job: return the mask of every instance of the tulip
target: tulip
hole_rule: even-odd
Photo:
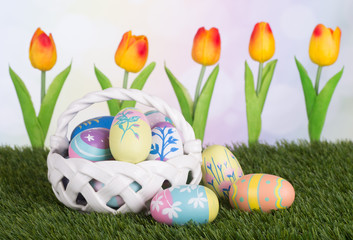
[[[42,103],[46,93],[46,89],[45,85],[46,77],[45,73],[49,70],[55,65],[57,59],[57,55],[56,48],[52,35],[47,36],[39,27],[34,34],[30,43],[29,56],[32,66],[42,71],[41,74],[41,101]]]
[[[259,67],[257,83],[256,92],[258,96],[262,83],[262,77],[263,63],[272,58],[274,54],[275,50],[275,42],[273,34],[269,24],[265,22],[261,22],[256,24],[251,35],[250,39],[249,48],[249,52],[252,59],[259,62]]]
[[[273,34],[269,24],[264,22],[261,22],[256,24],[251,35],[249,46],[249,52],[252,59],[261,63],[263,63],[270,59],[271,59],[274,54],[275,50],[275,42]]]
[[[194,38],[192,50],[192,57],[194,61],[200,64],[207,66],[217,63],[220,57],[221,45],[221,41],[219,32],[217,28],[211,28],[210,30],[206,30],[204,29],[206,28],[203,27],[199,28]]]
[[[147,60],[148,54],[148,41],[147,37],[143,35],[137,36],[131,34],[131,31],[127,31],[123,36],[121,41],[115,54],[115,60],[116,64],[125,70],[124,81],[123,86],[126,90],[127,86],[128,73],[131,72],[136,73],[140,71],[144,66]]]
[[[39,27],[34,34],[30,43],[29,56],[32,66],[42,71],[47,71],[51,69],[55,65],[57,58],[57,56],[56,47],[51,33],[49,36],[44,33]]]
[[[340,45],[341,31],[337,26],[334,32],[331,28],[327,28],[322,24],[318,24],[315,28],[312,34],[309,46],[309,55],[312,62],[318,65],[318,68],[316,77],[315,86],[316,94],[320,93],[319,92],[319,84],[322,68],[324,66],[332,65],[336,61],[338,57]]]
[[[331,65],[337,60],[339,52],[340,46],[341,30],[337,26],[334,32],[331,28],[327,28],[322,24],[318,24],[315,28],[312,34],[309,47],[309,54],[311,61],[320,66],[326,66]]]
[[[201,86],[206,67],[217,63],[220,57],[221,45],[221,41],[219,32],[217,28],[212,28],[209,30],[207,30],[203,27],[198,29],[193,41],[192,53],[192,57],[194,61],[202,65],[201,71],[199,77],[196,88],[194,100],[194,110],[195,112],[197,102],[200,95]]]

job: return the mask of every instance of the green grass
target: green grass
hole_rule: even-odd
[[[239,160],[245,174],[254,173],[268,173],[283,177],[291,182],[296,192],[296,198],[291,208],[266,214],[259,212],[247,213],[231,208],[227,201],[220,201],[220,212],[213,223],[201,225],[169,226],[155,222],[150,215],[128,213],[124,215],[117,215],[93,213],[83,213],[67,208],[57,200],[47,179],[47,168],[46,164],[47,150],[33,149],[26,147],[11,148],[6,146],[0,147],[0,239],[183,239],[353,239],[353,144],[350,140],[335,143],[325,142],[312,144],[305,142],[297,142],[293,143],[281,142],[274,145],[259,144],[249,147],[244,145],[228,146]]]

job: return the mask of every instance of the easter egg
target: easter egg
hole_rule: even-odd
[[[68,152],[70,158],[82,158],[93,161],[111,160],[113,158],[110,151],[109,144],[109,130],[104,128],[94,128],[88,129],[83,131],[79,133],[74,137],[70,143],[69,147]]]
[[[226,147],[219,145],[213,145],[206,148],[202,153],[202,162],[201,166],[202,174],[202,179],[205,186],[211,189],[216,193],[218,197],[228,199],[229,192],[231,187],[232,183],[244,175],[241,167],[238,161],[234,155]]]
[[[197,185],[181,185],[166,189],[156,194],[151,201],[150,207],[151,215],[156,221],[170,225],[183,225],[190,221],[201,224],[203,223],[212,222],[217,216],[219,209],[219,203],[217,197],[213,191],[203,186]]]
[[[161,122],[156,124],[152,130],[152,141],[151,150],[149,155],[147,159],[152,160],[156,160],[167,161],[167,160],[177,156],[183,155],[183,144],[180,136],[177,130],[173,125],[168,122]]]
[[[173,124],[171,119],[162,113],[156,110],[152,110],[145,113],[145,114],[150,124],[150,127],[153,128],[157,123],[164,122],[170,122],[168,123]]]
[[[265,212],[269,212],[272,210],[284,209],[290,207],[294,200],[295,196],[295,192],[293,186],[286,180],[280,177],[274,175],[258,173],[259,174],[251,174],[245,175],[239,179],[232,185],[231,190],[229,196],[229,201],[233,208],[238,208],[242,210],[250,212],[256,209]]]
[[[117,209],[123,205],[125,203],[123,199],[119,196],[114,196],[107,202],[107,206],[111,207],[112,208]],[[97,192],[102,189],[105,185],[102,183],[94,179],[93,179],[89,182],[90,184],[96,192]],[[136,182],[132,182],[129,186],[130,188],[136,192],[137,192],[141,189],[141,185]]]
[[[151,129],[149,125],[148,121],[145,115],[140,111],[135,108],[126,108],[122,110],[115,116],[111,126],[109,138],[109,143],[112,155],[116,160],[128,162],[133,163],[137,163],[142,161],[146,159],[149,154],[151,146],[152,138]]]
[[[98,117],[90,119],[80,123],[78,126],[76,126],[72,132],[70,139],[71,140],[79,133],[87,129],[94,128],[103,128],[110,129],[112,121],[113,121],[114,117],[112,116],[100,116],[102,117]]]

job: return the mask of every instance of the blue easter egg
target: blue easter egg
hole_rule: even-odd
[[[113,116],[100,116],[102,117],[98,117],[87,120],[81,123],[77,126],[74,129],[71,135],[70,140],[71,140],[79,133],[87,129],[96,128],[101,128],[110,129],[112,122],[114,118]]]

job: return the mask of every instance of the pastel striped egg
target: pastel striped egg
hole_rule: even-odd
[[[232,185],[229,197],[229,201],[233,208],[238,208],[242,210],[250,212],[254,210],[259,210],[263,212],[269,212],[272,210],[284,209],[290,207],[294,201],[295,195],[295,191],[292,185],[286,180],[280,177],[274,175],[266,174],[250,174],[246,175],[239,179]]]
[[[146,159],[149,154],[151,148],[152,136],[151,129],[148,121],[146,117],[142,112],[135,108],[125,108],[118,113],[115,117],[112,123],[110,131],[109,140],[110,149],[112,154],[116,160],[128,162],[133,163],[137,163],[142,161]]]
[[[72,132],[70,139],[71,140],[79,133],[85,130],[93,128],[103,128],[110,129],[112,121],[113,121],[114,117],[112,116],[102,116],[100,117],[96,117],[82,122],[78,125],[76,126]]]
[[[104,128],[94,128],[88,129],[83,131],[79,133],[74,137],[70,143],[69,147],[68,152],[70,158],[82,158],[93,161],[111,160],[113,157],[110,151],[109,144],[109,130]]]
[[[163,190],[153,197],[150,207],[151,215],[156,221],[170,225],[182,225],[187,223],[190,221],[201,224],[213,221],[217,216],[219,209],[219,205],[218,198],[212,190],[200,185],[180,185]]]

